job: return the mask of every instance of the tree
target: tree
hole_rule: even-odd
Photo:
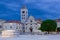
[[[43,21],[40,28],[38,29],[42,31],[47,31],[49,35],[49,32],[56,31],[57,25],[56,21],[52,20],[47,20]]]

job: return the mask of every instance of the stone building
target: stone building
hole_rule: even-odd
[[[37,32],[38,29],[41,25],[37,22],[33,16],[29,16],[29,17],[26,23],[25,24],[25,32]]]
[[[3,20],[0,19],[0,34],[2,32],[3,28],[3,23],[7,21]]]
[[[4,23],[3,24],[3,30],[11,30],[22,31],[21,26],[22,28],[22,24],[18,21],[13,21],[15,20],[11,21],[8,21]]]
[[[41,25],[40,23],[39,24],[37,20],[36,22],[36,19],[32,16],[28,16],[28,10],[26,6],[23,6],[21,9],[21,23],[24,25],[22,26],[23,28],[22,27],[23,32],[36,32]],[[38,21],[40,22],[42,21]]]
[[[22,30],[21,26],[22,28],[22,26],[20,22],[18,21],[13,21],[15,20],[11,21],[8,21],[4,23],[3,24],[2,36],[3,37],[11,37],[19,35]]]
[[[57,31],[59,31],[60,33],[60,19],[58,19],[56,20],[57,26]]]

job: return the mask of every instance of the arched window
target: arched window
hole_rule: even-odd
[[[31,23],[31,25],[32,25],[32,24]]]
[[[19,28],[20,30],[20,27]]]
[[[36,24],[37,26],[37,23]]]
[[[15,28],[18,29],[18,26]]]
[[[37,27],[36,28],[37,30]]]
[[[32,22],[32,20],[29,21]]]
[[[0,27],[1,28],[2,28],[1,24]]]
[[[26,13],[28,13],[27,10]]]
[[[21,15],[24,16],[26,15]]]
[[[9,27],[12,28],[12,26]]]
[[[25,19],[25,17],[21,18],[24,19]]]
[[[27,30],[27,27],[26,28]]]
[[[27,24],[26,23],[26,25],[27,25]]]
[[[25,11],[22,11],[22,13],[25,13]]]

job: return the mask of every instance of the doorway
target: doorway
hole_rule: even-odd
[[[29,28],[31,33],[32,31],[33,33],[33,28],[32,27]]]

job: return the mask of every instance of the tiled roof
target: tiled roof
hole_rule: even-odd
[[[42,23],[42,20],[41,19],[37,19],[36,22],[40,24]]]
[[[60,22],[60,19],[57,19],[56,22]]]
[[[10,21],[6,21],[6,23],[22,23],[20,21],[12,20],[8,20]]]

